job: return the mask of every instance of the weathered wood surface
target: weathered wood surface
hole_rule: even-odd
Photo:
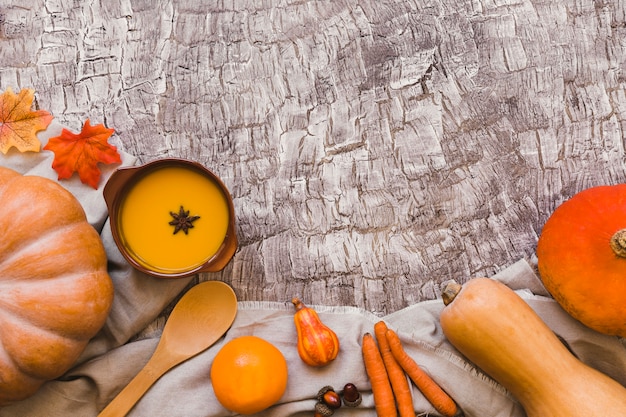
[[[626,1],[556,0],[341,0],[331,1],[243,0],[231,1],[162,0],[0,1],[0,89],[35,88],[38,105],[76,131],[87,118],[117,130],[113,142],[143,161],[172,156],[196,159],[220,175],[234,196],[241,248],[224,272],[199,278],[229,281],[241,300],[288,300],[298,294],[311,304],[359,306],[382,315],[416,302],[437,297],[441,281],[492,274],[521,258],[532,256],[542,224],[561,201],[587,186],[624,182],[624,144],[626,121]]]

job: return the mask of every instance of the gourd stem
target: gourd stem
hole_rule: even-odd
[[[626,229],[621,229],[616,232],[611,238],[610,245],[615,254],[620,257],[626,258]]]
[[[296,311],[299,311],[306,307],[305,306],[303,302],[297,297],[293,297],[291,301],[292,303],[295,307]]]
[[[453,301],[460,291],[462,287],[462,285],[453,280],[448,282],[444,288],[442,292],[442,298],[445,306],[449,305]]]

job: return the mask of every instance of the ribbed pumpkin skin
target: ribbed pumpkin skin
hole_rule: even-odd
[[[456,297],[441,311],[440,320],[443,331],[450,343],[486,373],[507,388],[523,407],[528,417],[626,417],[626,389],[613,379],[578,360],[560,341],[552,331],[523,299],[507,286],[489,278],[475,278],[465,283]]]
[[[626,185],[592,187],[580,192],[557,207],[544,226],[538,241],[537,252],[539,274],[543,284],[557,302],[573,317],[592,329],[605,334],[626,337],[626,258],[618,257],[610,246],[611,237],[619,230],[626,228]]]
[[[90,340],[104,325],[113,300],[113,285],[107,271],[107,257],[99,235],[87,221],[83,208],[74,196],[54,181],[39,176],[23,176],[12,170],[0,167],[0,262],[0,406],[29,397],[46,381],[59,377],[73,365]]]

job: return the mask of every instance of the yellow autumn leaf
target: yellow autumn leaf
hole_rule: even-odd
[[[21,152],[31,151],[36,152],[40,152],[41,144],[36,135],[39,131],[45,130],[54,117],[48,112],[44,110],[32,110],[34,95],[34,89],[23,89],[16,95],[11,88],[8,88],[0,97],[0,152],[6,154],[11,147],[15,147]]]

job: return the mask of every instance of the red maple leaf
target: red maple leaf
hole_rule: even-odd
[[[71,177],[74,172],[78,173],[82,183],[87,184],[97,190],[101,174],[98,163],[110,164],[122,162],[116,147],[108,143],[108,138],[114,133],[114,129],[108,129],[103,124],[91,126],[88,118],[79,134],[75,134],[64,128],[60,135],[49,139],[48,144],[42,149],[54,151],[55,156],[51,167],[58,173],[58,179],[66,179]]]
[[[15,147],[21,152],[32,151],[39,152],[41,143],[37,137],[36,133],[47,128],[53,118],[51,114],[44,110],[31,110],[34,97],[34,90],[30,89],[23,89],[16,95],[10,87],[0,96],[0,151],[5,154],[11,147]]]

